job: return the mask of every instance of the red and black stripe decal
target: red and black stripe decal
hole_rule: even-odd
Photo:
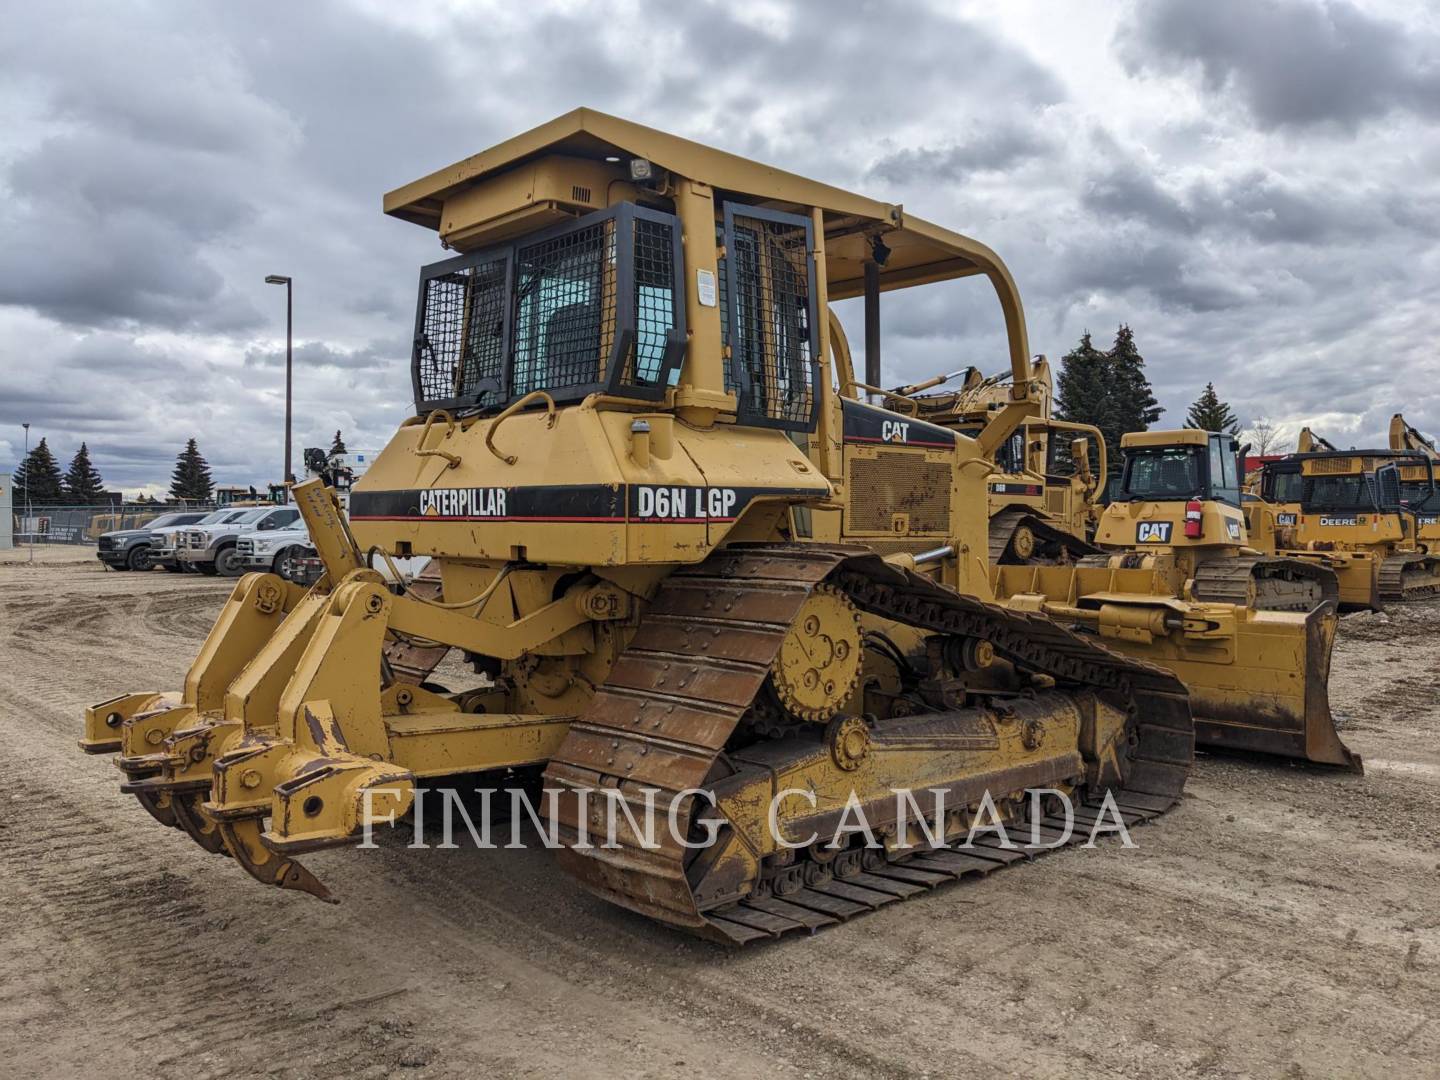
[[[637,523],[700,524],[733,521],[757,498],[822,498],[827,491],[812,488],[740,487],[681,485],[608,485],[596,484],[368,491],[354,490],[350,498],[350,519],[355,522],[584,523]]]

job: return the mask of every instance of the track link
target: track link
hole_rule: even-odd
[[[1012,565],[1063,561],[1074,562],[1097,553],[1099,549],[1082,539],[1055,527],[1029,510],[1011,508],[991,517],[988,535],[989,565]],[[1013,551],[1013,541],[1017,530],[1022,524],[1029,529],[1036,542],[1037,553],[1027,558],[1020,557]],[[1047,558],[1038,554],[1039,550],[1055,551],[1055,556]]]
[[[1378,587],[1381,601],[1410,602],[1440,596],[1440,558],[1417,552],[1390,555],[1382,561],[1379,571]]]
[[[1197,601],[1252,606],[1257,610],[1278,611],[1309,611],[1328,599],[1338,601],[1338,581],[1333,571],[1305,560],[1278,556],[1256,555],[1212,560],[1199,566],[1193,580],[1192,593]]]
[[[728,548],[668,579],[651,604],[639,630],[549,765],[546,782],[561,789],[615,788],[629,801],[645,788],[661,789],[655,804],[688,820],[691,807],[683,792],[713,782],[712,771],[738,768],[723,752],[730,735],[760,693],[771,663],[803,601],[822,580],[841,590],[863,611],[935,633],[990,641],[997,654],[1023,671],[1051,676],[1059,689],[1094,690],[1129,711],[1131,736],[1123,784],[1110,788],[1117,803],[1137,820],[1161,813],[1179,799],[1193,757],[1194,731],[1186,689],[1171,672],[1121,656],[1040,616],[1008,610],[964,596],[858,548],[758,544]],[[568,846],[559,853],[564,868],[593,892],[619,905],[730,944],[828,925],[963,876],[972,876],[1042,852],[1006,850],[964,854],[948,850],[917,852],[894,864],[855,854],[835,879],[782,897],[753,894],[714,908],[697,903],[705,868],[679,845],[654,850],[622,843],[618,848]],[[573,807],[560,812],[561,836],[573,842],[579,814]]]

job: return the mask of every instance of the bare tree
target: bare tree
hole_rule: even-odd
[[[1252,455],[1265,456],[1271,453],[1273,449],[1278,447],[1282,439],[1282,432],[1279,426],[1275,424],[1266,416],[1260,415],[1253,420],[1250,426],[1242,432],[1241,438],[1249,441]]]

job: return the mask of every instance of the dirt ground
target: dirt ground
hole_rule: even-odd
[[[1365,777],[1209,756],[1199,759],[1183,806],[1135,835],[1139,849],[1073,850],[969,884],[954,885],[816,935],[730,953],[659,928],[586,895],[562,876],[544,850],[407,851],[402,833],[372,851],[332,850],[306,861],[344,902],[335,907],[254,884],[227,858],[205,855],[178,831],[161,828],[117,788],[116,770],[75,750],[83,707],[122,691],[177,687],[229,586],[215,580],[103,571],[87,549],[42,549],[31,566],[22,552],[0,552],[0,1071],[17,1076],[276,1077],[915,1077],[1085,1074],[1124,1077],[1440,1075],[1440,603],[1343,621],[1330,691],[1348,743],[1366,757]]]

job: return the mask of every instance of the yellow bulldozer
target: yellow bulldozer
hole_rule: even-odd
[[[1338,584],[1329,569],[1307,560],[1266,555],[1249,545],[1242,510],[1238,448],[1231,435],[1186,429],[1125,434],[1122,439],[1123,466],[1115,494],[1101,514],[1094,538],[1103,553],[1083,558],[1076,566],[997,566],[992,569],[996,597],[1011,606],[1043,613],[1074,627],[1089,629],[1119,650],[1157,662],[1180,675],[1190,691],[1199,745],[1297,758],[1362,771],[1362,761],[1339,738],[1329,706],[1327,684],[1337,617]]]
[[[1326,688],[1337,617],[1338,583],[1331,569],[1312,560],[1265,554],[1249,545],[1242,508],[1238,445],[1230,435],[1191,430],[1132,433],[1122,437],[1123,466],[1117,497],[1099,514],[1097,477],[1107,474],[1105,443],[1099,430],[1043,418],[1044,396],[1024,423],[992,450],[990,554],[995,594],[1010,605],[1042,612],[1176,671],[1190,688],[1199,745],[1288,756],[1361,771],[1361,759],[1345,746],[1336,731]],[[1083,531],[1098,548],[1072,537],[1072,549],[1057,558],[1037,543],[1019,558],[1015,544],[1045,510],[1030,508],[1019,533],[997,523],[1011,508],[997,504],[996,487],[1018,482],[1034,483],[1037,493],[1069,484],[1073,517],[1049,516],[1046,525],[1080,534],[1084,522],[1098,518],[1098,526]],[[971,369],[960,392],[907,399],[946,377],[885,393],[887,409],[925,416],[978,437],[986,424],[1003,416],[995,389],[1005,378],[983,380]],[[1070,472],[1056,462],[1057,432],[1082,434],[1067,447]],[[1099,460],[1097,470],[1086,468],[1091,454]]]
[[[325,574],[308,591],[269,573],[240,578],[179,690],[127,693],[87,710],[83,750],[117,754],[124,787],[152,814],[271,885],[329,896],[299,858],[313,849],[346,844],[415,807],[421,793],[478,773],[543,772],[545,817],[564,869],[595,894],[660,921],[728,944],[810,930],[1034,854],[1058,836],[1064,799],[1082,822],[1152,818],[1178,800],[1193,759],[1191,699],[1179,677],[1042,614],[996,604],[989,573],[986,486],[992,452],[1034,410],[1038,397],[1019,294],[1005,264],[985,246],[885,204],[590,110],[577,110],[389,193],[385,212],[434,231],[453,255],[421,270],[412,362],[415,409],[351,492],[348,520],[318,479],[293,488]],[[882,294],[971,277],[989,281],[1003,311],[1012,368],[1005,405],[976,438],[839,394],[856,380],[833,301],[864,296],[877,360]],[[454,693],[432,681],[433,654],[459,649],[487,679]],[[396,557],[431,557],[428,589],[389,585],[379,569]],[[1027,828],[1020,850],[987,833],[961,852],[949,845],[991,817]],[[874,833],[841,829],[855,811]]]
[[[1258,498],[1246,504],[1246,520],[1253,545],[1263,551],[1326,566],[1337,575],[1340,607],[1351,610],[1381,610],[1385,603],[1416,601],[1440,594],[1440,557],[1429,553],[1437,532],[1434,463],[1423,451],[1371,449],[1338,450],[1328,441],[1312,436],[1306,428],[1299,445],[1310,448],[1263,467]]]
[[[1095,527],[1097,499],[1105,482],[1107,463],[1104,438],[1095,426],[1052,419],[1053,381],[1048,361],[1041,355],[1032,366],[1039,393],[1031,405],[1032,411],[1017,428],[1005,410],[1012,400],[1009,371],[986,378],[975,367],[881,393],[886,409],[940,425],[974,438],[994,419],[1012,431],[991,452],[995,467],[986,487],[990,523],[988,553],[991,564],[1070,563],[1098,551],[1089,541]],[[959,388],[938,393],[925,392],[963,375]]]

